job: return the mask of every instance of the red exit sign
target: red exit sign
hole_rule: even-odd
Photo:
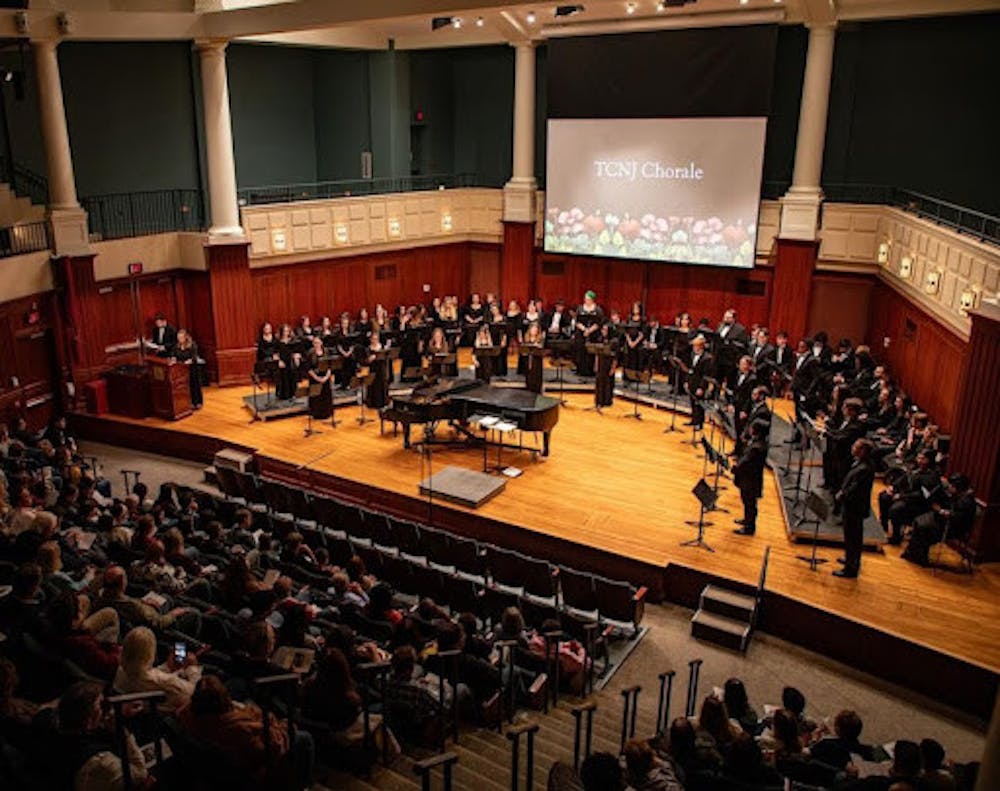
[[[132,262],[127,265],[127,272],[129,276],[134,276],[142,274],[143,270],[143,264],[140,262]]]

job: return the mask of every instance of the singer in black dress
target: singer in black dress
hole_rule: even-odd
[[[358,346],[358,337],[353,331],[349,315],[345,312],[341,314],[338,328],[334,331],[333,340],[334,349],[342,360],[341,369],[334,374],[334,380],[343,388],[347,388],[357,372]]]
[[[332,400],[331,381],[332,375],[325,357],[325,352],[322,337],[313,337],[312,348],[307,357],[308,363],[307,375],[309,380],[308,410],[313,419],[323,420],[329,418],[332,412]]]
[[[543,348],[544,340],[539,323],[535,322],[529,326],[522,339],[519,350],[519,369],[523,366],[527,390],[541,394],[543,390],[543,380],[544,358],[531,353],[533,350]],[[525,351],[529,353],[521,353]]]
[[[279,400],[292,400],[295,396],[299,378],[298,369],[302,356],[298,351],[298,345],[289,324],[283,324],[280,329],[277,347],[278,357],[278,367],[276,389],[276,395]]]
[[[493,357],[485,355],[482,356],[474,355],[475,374],[477,379],[488,384],[492,378],[493,372]],[[488,349],[493,348],[493,343],[489,325],[482,325],[479,329],[474,340],[474,349]]]
[[[373,326],[367,351],[367,361],[370,373],[374,375],[374,379],[368,388],[366,404],[369,408],[380,409],[387,405],[388,399],[389,375],[388,371],[389,361],[385,356],[377,354],[386,350],[381,343],[377,328]]]
[[[502,377],[507,375],[508,371],[509,334],[507,322],[498,305],[494,303],[491,307],[490,325],[490,333],[493,346],[499,347],[501,351],[494,364],[493,375]]]
[[[203,404],[201,382],[201,373],[197,346],[190,334],[185,329],[179,329],[177,335],[177,341],[172,352],[172,359],[178,363],[189,365],[189,383],[191,404],[194,409],[200,409]]]
[[[586,344],[596,342],[597,335],[604,318],[603,313],[596,303],[596,294],[592,291],[586,291],[583,304],[578,307],[576,314],[576,348],[577,374],[581,376],[594,376],[594,357],[586,352]]]

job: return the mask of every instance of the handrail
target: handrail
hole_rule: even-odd
[[[47,220],[32,222],[19,222],[11,226],[0,228],[0,258],[10,257],[23,254],[48,250],[52,248],[51,227]]]
[[[347,179],[249,187],[238,190],[237,194],[239,205],[243,206],[381,194],[400,192],[422,191],[451,188],[476,187],[501,187],[500,183],[476,174],[468,173],[438,174],[415,175],[366,179]]]
[[[6,156],[0,156],[0,172],[8,183],[15,194],[19,196],[28,198],[33,204],[45,206],[48,201],[48,183],[45,176],[32,170],[16,160],[8,160]]]
[[[180,188],[97,195],[80,198],[81,206],[87,211],[89,228],[92,237],[103,240],[179,231],[201,231],[206,227],[203,195],[200,190]]]

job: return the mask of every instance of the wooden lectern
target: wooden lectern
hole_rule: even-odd
[[[172,363],[168,360],[149,358],[147,362],[149,373],[152,413],[156,417],[168,420],[176,420],[189,416],[193,412],[190,395],[190,384],[191,366],[181,363]]]

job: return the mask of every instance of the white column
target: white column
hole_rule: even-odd
[[[834,26],[812,26],[810,30],[799,117],[792,186],[783,198],[780,237],[811,240],[816,238],[820,204],[822,200],[821,179],[835,38]]]
[[[225,55],[226,41],[211,40],[198,43],[203,96],[206,151],[211,221],[209,232],[210,237],[241,237],[245,234],[240,224],[236,190],[236,180]]]
[[[535,102],[535,47],[533,42],[520,42],[515,45],[515,85],[514,108],[513,161],[512,177],[504,188],[504,221],[533,222],[535,218],[535,198],[537,185],[534,174]]]
[[[45,152],[49,195],[49,219],[52,226],[54,250],[57,255],[75,255],[88,253],[87,217],[78,202],[56,49],[58,40],[39,40],[32,42],[37,76],[37,87],[41,128]]]

